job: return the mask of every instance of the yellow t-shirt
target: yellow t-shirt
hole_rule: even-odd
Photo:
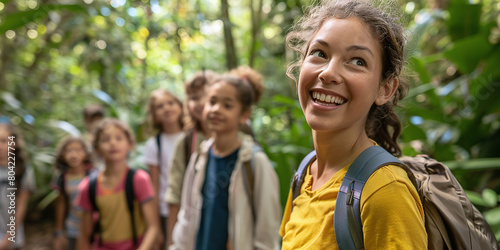
[[[362,223],[365,249],[427,249],[427,236],[424,223],[424,213],[418,193],[402,168],[390,165],[379,169],[370,177],[364,187],[360,202],[361,218]],[[280,234],[283,238],[282,250],[316,249],[338,249],[335,237],[333,222],[336,198],[343,180],[349,166],[340,170],[326,183],[316,190],[311,191],[312,177],[309,172],[309,166],[299,195],[293,202],[293,214],[291,210],[292,192],[290,191],[280,230]]]

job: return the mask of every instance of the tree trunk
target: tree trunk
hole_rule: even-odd
[[[228,70],[230,70],[237,67],[237,57],[235,48],[234,44],[234,40],[232,34],[232,23],[230,22],[229,13],[229,8],[228,1],[226,0],[221,0],[221,18],[223,22],[224,32],[224,37],[226,49],[226,61]]]
[[[144,7],[145,14],[145,18],[147,22],[146,28],[147,26],[148,30],[148,35],[144,40],[144,47],[146,51],[146,53],[150,53],[149,49],[148,42],[151,36],[151,32],[152,28],[151,21],[152,12],[151,7],[148,5]],[[142,89],[146,89],[147,73],[148,66],[147,62],[146,58],[142,59],[142,81],[141,79],[142,85]]]
[[[11,65],[10,63],[14,55],[15,49],[12,44],[16,44],[9,41],[5,36],[5,34],[0,34],[3,36],[1,40],[0,49],[0,90],[7,90],[7,84],[6,73],[8,72]],[[11,2],[5,5],[4,10],[4,14],[5,16],[16,11],[16,5]]]
[[[253,68],[255,57],[255,53],[257,49],[257,42],[259,37],[261,22],[261,13],[263,2],[263,0],[259,0],[258,6],[257,9],[254,9],[254,0],[250,0],[250,4],[251,18],[252,26],[250,50],[249,59],[249,66]]]
[[[175,43],[175,47],[177,51],[176,56],[179,64],[184,70],[184,64],[182,48],[181,49],[182,38],[180,34],[181,27],[176,23],[174,24],[175,28],[175,38],[173,39]],[[174,13],[176,13],[176,21],[179,17],[178,16],[179,11],[181,7],[181,0],[178,0],[174,8]],[[182,70],[181,76],[181,79],[185,79],[184,75],[186,71]]]

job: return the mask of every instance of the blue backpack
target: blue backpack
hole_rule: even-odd
[[[463,189],[448,168],[443,164],[426,156],[405,157],[400,160],[393,156],[380,146],[372,146],[361,153],[350,166],[342,182],[335,205],[334,220],[335,237],[340,250],[351,249],[364,249],[362,225],[360,217],[360,201],[363,188],[367,180],[377,169],[389,165],[395,165],[404,169],[407,173],[409,178],[416,188],[421,199],[425,214],[425,226],[428,236],[428,249],[475,249],[479,250],[492,249],[500,249],[493,232],[478,210],[474,207],[465,194]],[[299,196],[301,187],[309,165],[316,157],[316,152],[312,151],[301,162],[292,182],[292,195],[293,199]]]

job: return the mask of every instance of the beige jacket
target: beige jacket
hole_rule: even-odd
[[[279,249],[280,240],[279,229],[281,218],[281,210],[279,194],[279,184],[277,176],[269,160],[263,151],[253,152],[253,141],[250,136],[239,134],[242,142],[235,167],[230,180],[228,205],[229,207],[228,238],[231,248],[239,250],[264,249]],[[195,250],[197,233],[199,228],[203,199],[201,191],[204,181],[209,149],[213,142],[212,138],[200,144],[200,153],[193,154],[187,168],[182,191],[181,207],[173,233],[173,245],[168,249],[173,250]],[[253,218],[252,205],[249,200],[245,185],[244,162],[251,160],[253,154],[252,164],[254,181],[253,204],[256,218]]]

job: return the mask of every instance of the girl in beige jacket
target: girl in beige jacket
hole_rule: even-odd
[[[168,248],[172,250],[231,249],[280,249],[280,237],[278,233],[281,217],[281,209],[279,199],[279,185],[277,176],[266,154],[256,145],[251,137],[238,132],[239,126],[249,119],[251,105],[258,101],[263,89],[261,76],[251,69],[240,67],[214,82],[208,93],[208,101],[205,105],[204,117],[213,137],[201,144],[200,151],[193,154],[186,172],[182,190],[181,207],[173,233],[173,245]]]

